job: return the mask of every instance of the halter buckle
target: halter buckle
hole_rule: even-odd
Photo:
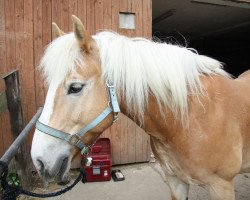
[[[117,122],[119,118],[118,115],[118,113],[114,113],[113,118],[113,123]]]
[[[89,147],[84,147],[81,151],[81,155],[86,155],[84,156],[88,155],[89,151]]]
[[[69,144],[76,146],[77,146],[78,142],[79,144],[80,139],[79,135],[75,134],[74,135],[70,135],[72,136],[70,137],[68,143],[69,141]]]

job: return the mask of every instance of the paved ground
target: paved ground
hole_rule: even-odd
[[[169,190],[167,186],[163,181],[161,177],[151,168],[150,164],[138,164],[134,165],[131,165],[115,167],[122,170],[122,171],[125,176],[126,180],[122,182],[115,182],[111,180],[110,182],[106,182],[86,183],[85,185],[80,183],[71,191],[59,197],[52,199],[57,200],[84,200],[82,199],[91,200],[170,200],[170,194]],[[250,200],[250,174],[246,174],[237,176],[236,181],[236,200]],[[190,193],[189,200],[209,200],[208,191],[198,186],[192,186],[190,189]],[[54,189],[58,186],[50,186],[50,189]],[[43,191],[42,189],[37,189],[37,193]]]

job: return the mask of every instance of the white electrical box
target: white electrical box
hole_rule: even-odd
[[[135,13],[119,13],[119,28],[128,29],[135,29]]]

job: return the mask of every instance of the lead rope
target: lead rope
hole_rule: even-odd
[[[4,191],[1,199],[4,200],[16,200],[17,197],[22,194],[34,197],[45,198],[58,196],[65,193],[73,188],[80,180],[84,183],[86,183],[87,179],[86,173],[84,169],[81,166],[80,171],[80,173],[74,182],[70,185],[69,184],[66,188],[50,193],[44,194],[40,194],[32,192],[25,190],[20,186],[13,186],[9,185],[7,180],[8,172],[8,166],[6,162],[0,161],[0,166],[4,167],[3,168],[3,173],[0,178],[1,183],[1,187],[2,187]]]

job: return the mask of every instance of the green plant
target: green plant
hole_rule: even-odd
[[[9,185],[14,186],[19,186],[21,185],[20,180],[17,173],[16,172],[12,172],[8,174],[7,180]],[[1,183],[0,186],[0,199],[1,199],[3,192],[3,188],[1,187]]]
[[[9,185],[16,186],[20,186],[20,180],[17,173],[15,172],[11,172],[13,173],[9,173],[8,176],[8,181]]]

